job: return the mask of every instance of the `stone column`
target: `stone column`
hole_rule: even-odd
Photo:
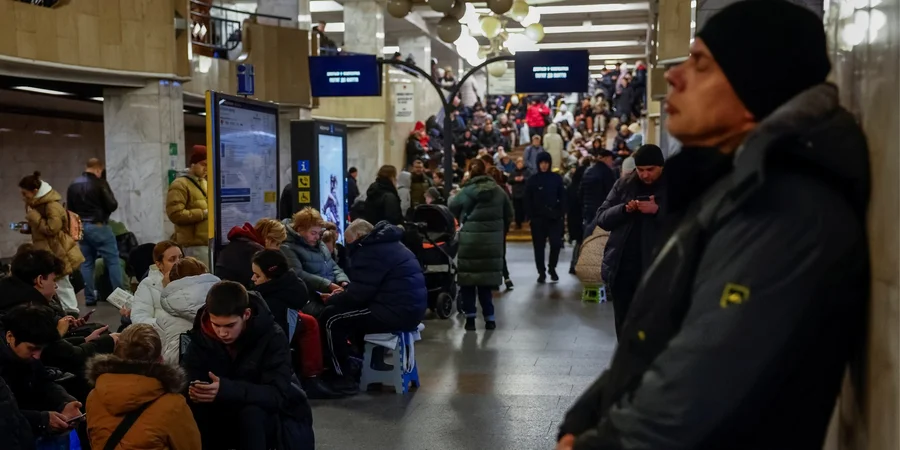
[[[294,27],[306,30],[311,30],[311,20],[309,0],[258,0],[257,13],[283,17],[291,19],[293,28]],[[260,23],[272,25],[279,25],[270,19],[259,18]],[[282,20],[281,26],[288,26]]]
[[[384,45],[384,5],[374,0],[345,0],[343,15],[345,25],[343,51],[381,56]],[[348,167],[358,168],[360,190],[363,195],[369,183],[373,181],[380,165],[385,164],[385,124],[377,124],[364,128],[349,128],[348,133]],[[385,96],[389,91],[385,88]]]
[[[184,170],[183,162],[185,157],[184,136],[183,91],[180,83],[163,80],[150,82],[140,89],[106,88],[103,93],[105,148],[105,159],[108,182],[120,205],[112,218],[125,224],[141,243],[156,242],[169,238],[174,229],[165,212],[165,200],[171,174]]]
[[[431,38],[426,35],[420,35],[416,36],[400,36],[399,43],[400,52],[405,60],[410,54],[414,58],[416,65],[422,69],[427,73],[431,74]]]

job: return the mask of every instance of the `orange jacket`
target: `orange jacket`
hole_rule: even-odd
[[[116,450],[146,449],[175,450],[201,450],[200,433],[190,410],[184,398],[180,393],[185,383],[184,374],[180,368],[160,363],[152,364],[142,361],[124,360],[113,355],[100,355],[90,360],[87,371],[88,378],[96,387],[88,396],[86,406],[88,433],[92,448],[102,449],[110,436],[126,414],[149,402],[155,402],[145,410],[117,446]]]

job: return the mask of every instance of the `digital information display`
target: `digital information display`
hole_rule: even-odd
[[[586,92],[588,88],[589,74],[589,56],[587,50],[566,50],[557,51],[517,52],[515,56],[515,88],[517,93],[558,92]]]
[[[318,138],[318,175],[320,211],[325,220],[336,224],[338,229],[338,241],[343,243],[343,231],[346,227],[345,201],[345,187],[344,140],[344,136],[337,136],[319,133]]]
[[[278,171],[278,122],[277,109],[267,105],[233,99],[220,98],[216,105],[215,122],[215,138],[216,152],[214,173],[216,186],[217,234],[220,246],[227,243],[227,235],[231,228],[248,222],[252,224],[263,218],[277,218],[277,194],[279,190]]]
[[[375,55],[343,55],[339,56],[309,56],[309,62],[312,97],[376,96],[381,95],[381,67],[378,63]]]

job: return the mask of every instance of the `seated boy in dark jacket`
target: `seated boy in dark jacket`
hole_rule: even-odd
[[[328,306],[320,319],[320,324],[325,324],[326,346],[326,360],[329,360],[336,375],[346,379],[344,371],[348,350],[345,344],[349,335],[414,330],[423,318],[427,305],[427,291],[421,267],[414,254],[403,245],[402,240],[404,233],[400,228],[383,221],[374,226],[363,220],[357,220],[350,225],[345,233],[350,259],[349,275],[352,281],[344,290],[333,293],[326,302]]]

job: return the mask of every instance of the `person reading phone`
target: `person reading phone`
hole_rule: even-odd
[[[650,143],[639,148],[634,154],[636,170],[629,175],[616,181],[606,199],[598,210],[597,225],[611,233],[604,251],[601,274],[613,303],[616,331],[618,336],[625,320],[630,303],[644,270],[652,260],[651,254],[660,230],[660,211],[664,209],[666,195],[663,177],[664,158],[660,148]]]
[[[277,440],[280,435],[298,436],[296,440],[313,442],[311,412],[297,380],[292,374],[287,336],[276,323],[264,300],[256,292],[248,293],[241,283],[220,280],[208,291],[205,305],[197,313],[193,328],[188,334],[190,342],[182,358],[181,363],[191,381],[187,391],[191,407],[203,440],[204,448],[237,448],[243,450],[263,450],[278,447]]]

